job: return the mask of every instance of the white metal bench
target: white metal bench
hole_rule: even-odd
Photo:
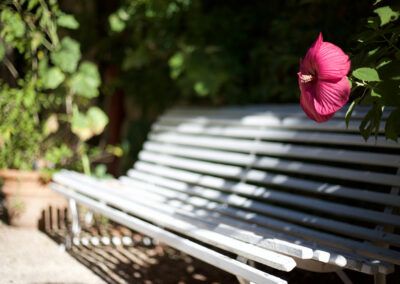
[[[354,119],[346,129],[343,112],[339,112],[329,123],[317,124],[307,119],[298,106],[291,105],[281,106],[266,105],[253,107],[197,108],[176,108],[161,116],[154,125],[134,167],[124,176],[112,181],[102,181],[70,171],[62,171],[54,175],[52,188],[70,199],[72,214],[76,217],[76,201],[113,220],[150,236],[175,248],[238,276],[241,282],[270,283],[286,283],[282,279],[251,266],[251,262],[260,263],[278,270],[289,271],[296,267],[319,272],[336,271],[344,283],[352,283],[342,269],[349,269],[373,275],[376,283],[385,283],[385,275],[393,272],[395,265],[400,265],[400,217],[397,213],[400,206],[399,188],[400,184],[400,145],[386,140],[382,135],[365,142],[358,133],[358,124],[364,112],[353,113]],[[79,233],[79,225],[74,217],[73,232]]]

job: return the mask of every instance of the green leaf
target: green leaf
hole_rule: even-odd
[[[355,107],[359,102],[362,98],[363,97],[358,97],[360,98],[356,98],[350,105],[345,115],[346,128],[348,128],[350,120],[352,113],[353,112]]]
[[[400,81],[398,80],[386,80],[379,83],[379,84],[374,87],[374,93],[379,94],[382,98],[383,104],[386,106],[400,106]]]
[[[86,115],[80,112],[76,106],[73,109],[73,114],[71,122],[71,128],[72,132],[78,136],[81,140],[85,141],[96,135],[101,134],[108,122],[108,118],[104,112],[100,108],[96,107],[92,107],[87,111]]]
[[[179,77],[179,76],[182,72],[184,68],[184,56],[182,52],[177,52],[170,58],[168,62],[171,70],[170,74],[172,79],[175,79]]]
[[[374,30],[378,30],[379,26],[379,21],[377,17],[369,17],[367,20],[367,27],[368,27]]]
[[[21,38],[25,35],[26,28],[25,24],[21,17],[21,15],[8,9],[4,9],[1,13],[0,18],[0,22],[2,22],[2,36],[6,42],[11,42],[16,38]]]
[[[27,10],[28,8],[28,11],[32,10],[33,8],[39,4],[39,0],[29,0]]]
[[[80,139],[84,141],[92,137],[92,134],[91,134],[89,122],[85,115],[86,114],[81,113],[76,106],[74,106],[73,111],[73,113],[71,121],[71,131],[79,137]]]
[[[375,9],[374,12],[379,16],[380,20],[380,26],[383,26],[392,21],[393,21],[397,20],[399,16],[399,12],[395,11],[394,11],[390,8],[392,7],[386,6]]]
[[[368,50],[368,54],[367,52],[368,56],[372,56],[372,55],[376,54],[376,52],[381,48],[379,47],[376,48],[369,51]]]
[[[122,157],[122,156],[124,152],[124,150],[119,146],[111,145],[107,145],[106,149],[105,149],[107,153],[109,153],[117,157]]]
[[[90,62],[83,62],[80,66],[78,72],[72,76],[70,83],[70,88],[71,86],[72,91],[78,95],[88,98],[93,98],[98,96],[98,88],[101,82],[99,73],[96,65]]]
[[[383,81],[388,80],[400,80],[400,60],[394,60],[392,61],[388,61],[387,64],[381,66],[381,67],[379,70],[379,72]]]
[[[393,110],[387,119],[385,126],[385,135],[387,139],[389,139],[393,140],[397,142],[398,138],[400,135],[400,109],[398,108],[394,110]]]
[[[44,124],[43,127],[43,133],[47,136],[57,131],[59,127],[58,119],[56,114],[51,114],[47,119]]]
[[[100,108],[96,107],[92,107],[88,110],[87,115],[92,133],[95,135],[101,134],[108,123],[108,118],[107,116]]]
[[[50,89],[54,89],[56,88],[64,81],[65,77],[64,73],[57,67],[53,67],[46,71],[43,78],[43,84],[44,88]]]
[[[23,102],[23,103],[25,107],[30,108],[34,107],[36,98],[36,93],[33,87],[31,86],[24,89]]]
[[[385,58],[383,59],[376,65],[376,70],[377,68],[380,72],[380,74],[382,74],[381,72],[381,68],[384,67],[392,62],[390,59]]]
[[[115,14],[113,14],[109,16],[109,23],[110,27],[113,32],[119,32],[123,31],[126,25],[124,21],[119,17]]]
[[[137,49],[133,50],[129,50],[123,60],[122,67],[123,70],[128,70],[134,68],[138,69],[141,68],[149,62],[149,56],[148,51],[145,45],[140,45]]]
[[[66,14],[63,14],[59,16],[57,20],[57,24],[62,27],[71,29],[75,29],[79,28],[79,24],[77,20],[76,20],[74,16]]]
[[[352,75],[356,78],[363,81],[371,82],[376,81],[380,81],[379,75],[375,69],[367,67],[363,67],[357,69],[352,72]]]
[[[107,176],[107,168],[104,164],[100,164],[96,166],[94,170],[94,176],[98,178],[101,178]]]
[[[34,53],[37,49],[42,43],[43,37],[41,33],[39,32],[34,32],[33,34],[32,32],[31,47],[31,48]]]
[[[121,20],[126,21],[130,18],[130,16],[127,12],[126,10],[121,8],[122,9],[119,9],[116,13]]]
[[[55,146],[48,149],[45,153],[44,157],[46,161],[54,165],[63,164],[70,158],[73,157],[73,152],[69,146],[63,143],[59,146]]]
[[[371,94],[370,92],[371,97],[381,98],[381,94],[376,91],[377,90],[371,89]]]
[[[382,109],[380,105],[375,103],[365,116],[360,124],[359,129],[362,136],[366,141],[373,133],[376,137],[378,136],[379,130],[382,113]]]
[[[44,57],[40,59],[38,65],[38,70],[39,76],[44,77],[48,69],[49,62],[48,61],[48,57]]]
[[[349,78],[348,77],[349,86],[350,84],[350,89],[352,89],[353,85],[353,83],[351,79]]]
[[[201,96],[205,96],[209,94],[210,92],[210,91],[207,87],[203,82],[196,82],[194,85],[194,89],[197,94]]]
[[[65,37],[61,42],[60,46],[55,52],[51,53],[51,59],[53,63],[65,72],[72,73],[76,70],[79,61],[81,56],[80,47],[79,43],[69,37]]]
[[[0,44],[0,61],[2,61],[5,56],[6,50],[4,45],[1,41]]]

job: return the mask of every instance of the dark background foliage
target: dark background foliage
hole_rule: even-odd
[[[99,64],[103,81],[101,99],[110,116],[107,140],[111,143],[121,143],[127,152],[125,161],[119,165],[119,170],[130,166],[145,137],[151,122],[166,108],[176,104],[194,104],[217,105],[280,102],[297,102],[299,95],[296,76],[299,61],[321,30],[326,40],[341,46],[345,52],[351,53],[364,18],[371,14],[373,3],[368,1],[330,1],[326,0],[280,1],[247,1],[233,0],[227,1],[193,0],[82,1],[78,2],[63,0],[60,5],[64,10],[74,14],[82,26],[71,35],[81,43],[82,53]],[[118,172],[115,168],[117,164],[113,162],[114,173]]]

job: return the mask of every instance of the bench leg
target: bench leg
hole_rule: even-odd
[[[81,231],[81,228],[79,220],[79,213],[77,204],[75,200],[73,199],[69,199],[69,208],[71,216],[72,221],[71,230],[69,235],[66,239],[66,247],[67,249],[71,249],[74,243],[74,241],[79,235]]]
[[[247,263],[251,266],[255,267],[254,266],[254,263],[251,259],[250,261],[247,259],[241,256],[239,256],[238,255],[237,260],[246,264]],[[237,276],[235,277],[237,278],[239,283],[242,284],[256,284],[253,282],[251,282],[241,277]]]
[[[374,275],[374,283],[377,284],[386,284],[386,275],[379,273],[375,274]]]
[[[340,279],[341,279],[344,284],[352,284],[353,282],[351,280],[343,270],[340,270],[336,271],[336,273]]]

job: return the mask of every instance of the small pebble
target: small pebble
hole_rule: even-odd
[[[202,281],[206,281],[207,279],[207,277],[201,274],[193,274],[193,275],[192,277],[196,280]]]
[[[150,246],[152,243],[151,239],[147,237],[144,237],[143,240],[143,244],[146,246]]]
[[[123,236],[122,239],[122,244],[126,246],[132,245],[133,243],[132,238],[128,236]]]
[[[103,244],[104,245],[110,245],[111,241],[110,243],[110,238],[108,237],[103,237],[102,236],[101,241]]]
[[[188,273],[192,273],[195,269],[194,266],[190,265],[186,268],[186,270]]]
[[[123,243],[121,243],[121,238],[119,237],[112,237],[112,242],[115,246],[119,246]]]

